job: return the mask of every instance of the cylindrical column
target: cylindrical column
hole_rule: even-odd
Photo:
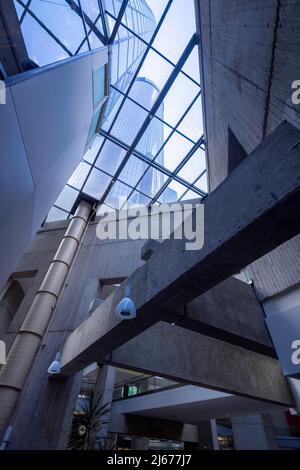
[[[42,341],[43,336],[47,329],[57,303],[58,298],[63,287],[71,265],[77,251],[91,212],[91,206],[83,200],[79,205],[62,240],[38,291],[10,350],[7,359],[6,363],[0,371],[0,436],[2,436],[8,424],[20,393],[23,389],[24,385]]]

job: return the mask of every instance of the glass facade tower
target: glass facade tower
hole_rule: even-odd
[[[154,0],[61,0],[54,2],[35,0],[13,0],[31,65],[40,67],[100,48],[107,47],[109,54],[109,79],[105,91],[108,96],[104,109],[94,117],[83,159],[65,186],[48,215],[48,221],[68,218],[75,201],[82,192],[103,203],[115,205],[115,194],[127,196],[129,203],[141,202],[149,204],[199,198],[206,195],[205,145],[201,114],[201,91],[195,29],[194,0],[163,0],[159,2]],[[179,28],[176,32],[176,48],[170,50],[170,37],[173,33],[174,15],[185,20],[186,28]],[[151,116],[151,108],[156,99],[161,103]]]

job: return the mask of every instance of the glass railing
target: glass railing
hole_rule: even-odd
[[[122,399],[130,398],[130,397],[153,392],[167,388],[179,386],[180,384],[176,382],[160,377],[154,376],[148,377],[138,377],[129,381],[125,383],[119,384],[115,387],[113,395],[113,399],[114,401]]]

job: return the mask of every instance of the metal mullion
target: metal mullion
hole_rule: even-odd
[[[173,176],[176,176],[178,173],[184,166],[198,149],[199,149],[201,143],[203,139],[203,135],[189,151],[187,154],[181,161],[177,166],[173,172]]]
[[[81,2],[82,1],[78,0],[78,4],[80,9],[81,15],[80,15],[81,17],[84,29],[87,42],[89,50],[90,51],[91,51],[91,47],[90,42],[88,36],[86,24],[84,17],[82,8],[81,3]]]
[[[118,17],[113,19],[115,19],[115,24],[112,32],[109,38],[109,44],[112,45],[115,39],[118,32],[118,30],[122,20],[125,13],[125,11],[129,2],[129,0],[123,0],[121,7],[119,11],[118,16]]]
[[[115,178],[117,178],[130,156],[133,151],[137,146],[150,123],[153,116],[154,116],[161,105],[164,99],[178,75],[197,42],[198,39],[196,34],[194,34],[187,45],[174,69],[170,75],[168,79],[163,88],[159,94],[147,116],[139,130],[122,162],[115,175]]]
[[[169,136],[167,137],[153,159],[155,161],[159,156],[161,152],[174,134],[177,133],[195,145],[196,143],[195,141],[191,139],[183,133],[182,132],[178,130],[178,128],[194,104],[201,94],[200,90],[196,96],[195,96],[193,100],[187,108],[179,120],[176,124]]]
[[[94,33],[98,38],[104,45],[107,45],[105,38],[92,21],[87,15],[84,11],[83,14],[83,15],[87,25],[91,28]],[[65,0],[69,5],[74,12],[77,13],[81,18],[81,14],[79,6],[72,0]]]
[[[52,32],[33,12],[29,9],[28,8],[27,13],[31,16],[32,16],[37,23],[61,46],[72,58],[73,55],[68,49]],[[20,0],[17,1],[25,8],[25,4]]]
[[[132,154],[137,157],[137,158],[143,162],[148,163],[148,165],[168,176],[170,177],[172,176],[172,172],[164,167],[158,163],[151,160],[147,157],[141,153],[136,150],[133,150]],[[103,134],[101,130],[100,133],[102,136],[106,135],[106,138],[112,142],[116,145],[122,148],[123,150],[127,151],[131,148],[130,147],[129,145],[121,141],[117,138],[109,134]]]
[[[199,92],[194,99],[181,118],[177,123],[175,127],[164,143],[164,144],[161,148],[157,153],[158,154],[154,157],[153,161],[155,161],[159,154],[162,150],[164,147],[164,146],[175,132],[176,132],[176,128],[180,125],[183,120],[198,98],[201,94],[201,91],[199,91]],[[141,182],[144,177],[149,169],[150,164],[138,181],[135,187],[135,190]],[[197,178],[196,181],[194,182],[197,182]]]
[[[33,0],[28,0],[26,6],[25,8],[24,6],[24,11],[23,11],[19,21],[20,23],[20,25],[23,21],[25,16],[28,11],[28,9],[32,1]],[[19,4],[22,4],[18,1],[20,0],[17,0]]]
[[[83,161],[91,167],[81,187],[80,193],[81,192],[82,192],[85,185],[93,169],[96,168],[98,171],[101,168],[96,167],[95,164],[100,153],[103,148],[105,142],[108,139],[104,138],[99,150],[96,155],[95,160],[94,158],[93,164],[90,163],[85,160],[84,161],[84,156],[82,160]],[[113,176],[109,174],[102,170],[101,171],[107,174],[108,176],[113,177]]]
[[[105,15],[103,7],[102,0],[98,0],[98,4],[101,18],[103,28],[105,39],[106,39],[105,44],[108,44],[109,38],[107,26],[106,22]]]
[[[192,190],[202,197],[206,196],[206,193],[198,188],[193,188],[191,184],[189,182],[182,178],[177,175],[175,175],[171,177],[171,180],[175,181],[186,187],[188,190]]]
[[[134,31],[126,25],[122,23],[121,22],[121,26],[128,30],[130,33],[141,41],[146,45],[150,44],[150,41],[149,43],[139,34]],[[167,57],[157,49],[151,45],[150,49],[156,53],[173,67],[175,66],[175,63],[173,62]],[[188,74],[182,70],[181,73],[185,76],[196,85],[201,88],[201,84],[199,83]],[[116,17],[106,10],[106,13],[112,18],[116,21]]]
[[[163,119],[156,115],[155,118],[157,119],[165,125],[169,127],[172,131],[170,135],[173,135],[174,132],[176,132],[188,140],[192,143],[195,144],[196,142],[180,131],[176,128],[182,123],[178,121],[178,122],[174,127]],[[129,100],[144,110],[148,113],[150,109],[148,109],[129,96],[126,96],[126,93],[122,91],[114,85],[109,86],[118,92],[122,95],[127,97],[128,101]],[[199,96],[200,96],[201,92],[200,90],[196,96],[196,99],[193,100],[192,105],[193,105],[196,100]],[[188,112],[192,106],[191,105],[187,108]],[[155,155],[154,159],[156,158],[159,152]],[[166,143],[169,138],[169,136],[166,140]],[[183,120],[182,117],[180,121]],[[186,116],[184,115],[183,119]]]
[[[191,189],[191,184],[173,172],[172,172],[158,163],[151,160],[140,152],[133,150],[132,154],[140,160],[150,166],[154,169],[161,172],[163,174],[168,177],[170,181],[173,179],[189,189]],[[100,134],[104,136],[109,140],[124,150],[128,151],[131,147],[129,145],[117,138],[109,134],[104,131],[100,131]],[[195,190],[200,195],[207,194],[197,188]],[[192,155],[188,154],[190,159]],[[95,168],[100,169],[99,166]],[[197,150],[195,149],[192,154]],[[123,159],[124,162],[125,155]],[[128,162],[126,160],[125,164]],[[112,178],[115,179],[115,176]]]
[[[183,197],[186,195],[189,190],[191,190],[195,192],[194,190],[194,186],[193,185],[205,174],[207,170],[205,169],[194,181],[191,188],[186,190],[179,199],[179,201],[182,201]],[[205,197],[207,196],[203,196],[203,198]],[[198,189],[200,188],[195,188]]]
[[[173,0],[169,0],[167,5],[155,29],[152,37],[146,48],[138,66],[127,89],[126,94],[123,99],[108,131],[110,132],[117,119],[120,112],[132,87],[135,81],[135,80],[139,73],[145,60],[150,49],[151,45],[154,41],[167,14],[173,2]],[[139,55],[137,58],[138,59]]]
[[[155,196],[154,196],[149,204],[149,206],[154,204],[158,199],[164,191],[168,186],[172,180],[172,178],[168,178],[162,186],[158,191]]]
[[[66,213],[66,214],[70,214],[71,213],[67,210],[62,208],[63,207],[58,206],[55,204],[54,203],[52,207],[56,208]]]
[[[77,55],[80,49],[84,43],[87,39],[88,38],[84,38],[79,45],[77,49],[74,54],[75,55]],[[96,18],[93,24],[95,25],[101,16],[100,12],[99,14]],[[91,28],[87,34],[88,37],[91,34],[92,30]]]

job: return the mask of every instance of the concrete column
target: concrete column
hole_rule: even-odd
[[[7,360],[0,373],[0,436],[4,433],[14,410],[15,406],[33,365],[36,356],[53,315],[58,299],[65,284],[69,271],[79,247],[81,239],[85,231],[91,212],[91,206],[83,201],[79,205],[73,218],[62,240],[29,310],[9,352]]]
[[[219,447],[217,437],[217,430],[216,421],[213,419],[209,420],[207,420],[199,422],[197,426],[198,430],[198,449],[208,449],[219,450]]]
[[[231,419],[233,432],[234,444],[236,450],[272,450],[277,449],[276,439],[275,436],[271,419],[269,415],[253,415],[249,416],[233,417]]]
[[[144,438],[135,438],[135,437],[131,439],[132,446],[131,447],[132,450],[148,450],[148,439]]]
[[[115,439],[110,439],[108,435],[109,431],[110,418],[115,380],[115,368],[111,366],[100,366],[98,374],[97,379],[95,390],[95,395],[101,395],[101,405],[106,405],[109,409],[108,413],[104,415],[99,437],[101,440],[103,448],[110,449],[112,442]]]

